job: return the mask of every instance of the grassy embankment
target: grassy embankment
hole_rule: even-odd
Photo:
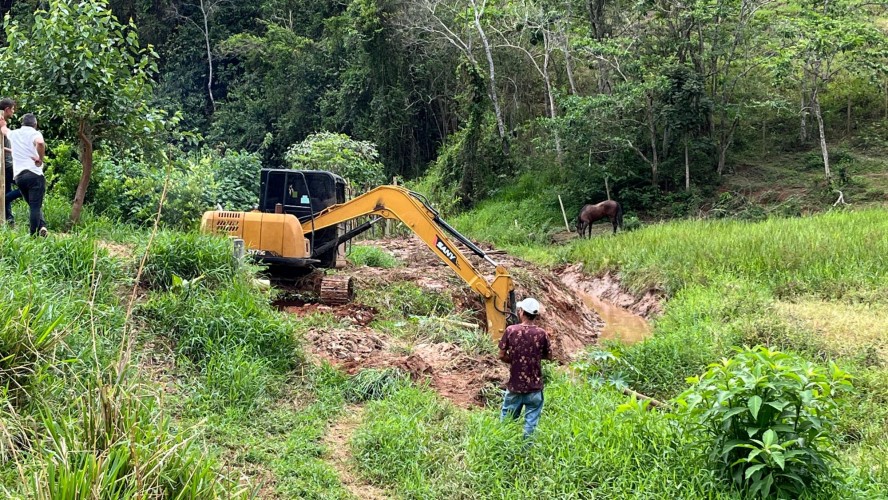
[[[480,211],[457,219],[456,224],[471,235],[491,241],[542,264],[582,262],[590,274],[616,270],[630,289],[660,288],[669,296],[664,315],[656,321],[654,338],[634,346],[614,348],[640,372],[630,382],[635,389],[666,399],[686,388],[685,377],[701,373],[706,365],[730,353],[731,346],[763,344],[789,351],[820,363],[833,359],[856,375],[855,392],[840,401],[839,454],[848,482],[884,495],[888,484],[888,450],[884,443],[888,435],[888,383],[888,337],[883,313],[888,303],[888,215],[883,209],[831,212],[808,218],[772,219],[757,223],[730,221],[683,221],[652,225],[634,232],[573,242],[561,247],[540,244],[531,237],[522,241],[513,221],[514,205],[490,203]],[[652,460],[636,479],[662,494],[670,487],[656,479],[658,468]],[[563,422],[547,420],[541,426],[542,435],[556,443],[564,435]],[[666,469],[690,482],[701,481],[699,473],[671,464]],[[561,385],[555,383],[550,408],[565,404],[556,398]],[[556,447],[543,446],[548,460],[555,460]],[[597,483],[602,470],[596,466],[590,482]],[[672,455],[668,444],[658,451],[664,458]],[[548,488],[542,474],[535,488]],[[620,444],[607,456],[622,455]],[[591,460],[601,460],[599,453],[588,453]],[[582,447],[573,446],[575,454],[584,454]],[[695,490],[685,485],[682,496]],[[843,496],[863,493],[831,492]],[[540,457],[534,457],[534,467],[540,466]],[[584,386],[570,388],[582,394]]]

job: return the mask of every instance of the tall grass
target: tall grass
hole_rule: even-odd
[[[267,296],[254,288],[244,280],[235,279],[230,281],[221,288],[209,288],[201,284],[156,294],[140,307],[138,314],[146,323],[153,333],[167,337],[175,342],[175,352],[204,367],[211,354],[222,350],[239,349],[267,358],[271,364],[279,369],[285,369],[295,365],[299,360],[293,323],[270,307]]]
[[[193,443],[194,432],[174,424],[159,406],[156,393],[148,391],[129,366],[122,373],[112,369],[125,325],[121,290],[133,284],[124,261],[110,256],[88,232],[65,235],[51,234],[49,238],[30,238],[19,227],[16,231],[0,230],[0,406],[0,495],[10,498],[196,498],[239,498],[243,492],[237,482],[220,475],[217,463]]]
[[[219,476],[212,461],[205,458],[204,453],[185,434],[173,432],[170,420],[155,409],[156,400],[149,395],[139,393],[139,387],[103,386],[86,386],[83,395],[68,414],[45,416],[42,423],[46,431],[45,447],[37,451],[42,456],[30,487],[35,498],[88,498],[100,492],[102,498],[171,498],[192,499],[245,497],[246,492],[235,482]]]
[[[635,232],[577,242],[565,250],[568,259],[585,263],[587,270],[593,273],[616,269],[635,290],[657,285],[671,295],[690,284],[705,284],[720,276],[734,276],[767,286],[779,297],[806,294],[835,298],[856,295],[860,289],[888,289],[888,261],[884,257],[888,252],[888,219],[884,210],[871,209],[858,211],[836,211],[805,218],[773,219],[755,223],[724,220],[716,221],[680,221],[652,225]]]
[[[388,399],[371,403],[365,413],[365,423],[355,434],[352,445],[362,473],[373,482],[393,488],[403,498],[661,498],[731,498],[737,496],[725,490],[708,472],[700,469],[695,457],[678,452],[684,440],[679,429],[663,413],[644,411],[614,412],[625,399],[614,391],[575,383],[559,376],[547,389],[543,416],[531,445],[522,439],[520,423],[500,422],[496,411],[465,412],[440,401],[432,392],[405,387]]]
[[[80,235],[71,235],[63,237],[33,238],[24,233],[3,231],[0,240],[0,264],[10,273],[33,276],[53,281],[65,281],[67,286],[78,285],[84,290],[98,282],[98,289],[104,291],[112,281],[122,279],[123,267],[121,263],[110,257],[107,251],[99,247],[93,239]]]
[[[356,266],[364,266],[382,268],[394,268],[403,264],[396,258],[384,250],[374,246],[358,245],[353,245],[347,258]]]

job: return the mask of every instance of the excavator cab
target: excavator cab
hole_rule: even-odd
[[[331,206],[347,202],[347,183],[342,177],[326,171],[275,169],[262,169],[260,175],[260,193],[258,211],[265,213],[283,213],[293,215],[304,225],[315,217],[318,213]],[[340,229],[337,225],[308,233],[304,236],[309,240],[311,249],[330,248],[311,257],[319,261],[315,266],[323,268],[336,268],[339,246],[329,244],[338,240]]]

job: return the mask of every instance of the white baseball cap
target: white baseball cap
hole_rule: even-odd
[[[534,315],[538,315],[540,311],[540,304],[535,298],[528,297],[517,303],[516,306],[517,308],[522,310],[529,314]]]

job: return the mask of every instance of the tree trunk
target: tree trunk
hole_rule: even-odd
[[[726,153],[733,141],[733,137],[739,122],[739,118],[736,116],[727,133],[719,133],[717,148],[719,155],[717,169],[717,174],[721,176],[724,172],[726,165]],[[765,137],[764,135],[765,129],[764,120],[763,122],[763,145]]]
[[[828,184],[831,183],[831,172],[829,162],[829,157],[822,115],[817,89],[816,88],[812,91],[811,100],[811,106],[818,124],[820,145],[822,154],[826,180]]]
[[[553,121],[557,116],[554,89],[548,70],[551,50],[550,37],[549,33],[544,33],[545,41],[545,49],[542,71],[547,94],[549,112],[549,116]],[[558,134],[557,127],[554,131],[554,135],[557,157],[560,165],[562,162],[562,156],[563,156],[559,133]]]
[[[799,137],[801,145],[807,143],[808,137],[807,122],[806,91],[804,83],[803,82],[801,95],[800,116],[800,133]]]
[[[690,180],[689,157],[689,153],[688,140],[689,139],[685,138],[684,145],[685,172],[685,190],[690,192]]]
[[[93,163],[93,142],[88,127],[85,123],[81,123],[78,132],[81,149],[80,159],[82,164],[82,174],[75,193],[70,220],[71,225],[75,225],[79,222],[88,187],[90,180]]]
[[[652,96],[648,93],[647,98],[646,116],[647,115],[650,140],[651,143],[652,155],[650,164],[652,173],[651,181],[655,189],[658,185],[658,165],[657,136],[656,125],[654,120]]]
[[[215,111],[216,105],[212,91],[213,75],[213,63],[210,38],[208,23],[209,14],[207,5],[205,4],[205,0],[200,0],[200,7],[203,17],[203,32],[205,38],[208,62],[208,80],[207,84],[208,94],[212,109]]]
[[[473,1],[474,23],[476,29],[482,42],[488,64],[489,74],[489,87],[488,91],[493,105],[499,135],[503,142],[504,153],[508,153],[508,147],[505,140],[506,136],[504,122],[498,96],[495,71],[495,66],[489,41],[481,24],[480,19],[483,12],[478,8],[477,4]]]
[[[587,0],[587,9],[591,30],[592,37],[599,42],[603,40],[607,35],[609,30],[605,18],[605,6],[606,0]],[[599,59],[596,61],[597,79],[598,92],[601,94],[610,94],[613,87],[610,77],[609,67],[605,61]]]
[[[565,59],[565,66],[570,88],[571,95],[577,95],[577,88],[573,70],[573,63],[570,51],[569,33],[569,29],[566,29],[562,26],[561,32],[558,36]],[[568,19],[570,19],[572,15],[572,4],[568,3]]]

